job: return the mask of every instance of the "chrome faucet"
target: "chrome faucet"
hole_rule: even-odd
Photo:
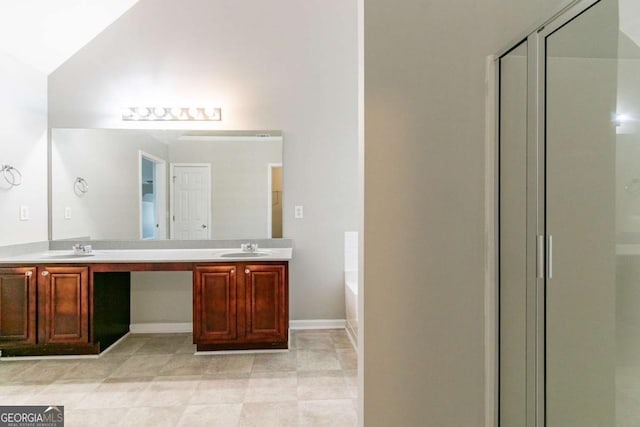
[[[256,243],[247,242],[245,243],[241,243],[241,250],[244,252],[255,252],[258,248],[258,244]]]
[[[92,253],[92,246],[90,245],[86,245],[78,243],[78,244],[72,246],[72,251],[73,249],[74,254],[78,255],[83,254],[87,254]]]

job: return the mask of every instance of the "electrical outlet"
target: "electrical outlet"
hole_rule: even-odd
[[[21,205],[20,207],[20,211],[19,218],[21,221],[25,221],[29,220],[29,210],[28,206],[24,205]]]
[[[303,207],[302,205],[298,205],[294,207],[294,217],[297,219],[302,219],[304,216]]]
[[[71,219],[71,208],[69,207],[65,207],[64,212],[64,219],[69,220],[67,219]]]

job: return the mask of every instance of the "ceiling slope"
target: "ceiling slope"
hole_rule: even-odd
[[[133,6],[139,0],[0,0],[0,50],[48,75]]]

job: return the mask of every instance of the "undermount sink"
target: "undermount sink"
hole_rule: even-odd
[[[225,253],[221,255],[220,256],[224,258],[248,258],[259,257],[268,255],[268,253],[266,252],[235,252],[231,253]]]
[[[82,258],[94,256],[94,253],[82,254],[67,253],[69,254],[65,254],[45,255],[39,258],[44,259],[59,259],[78,258]]]

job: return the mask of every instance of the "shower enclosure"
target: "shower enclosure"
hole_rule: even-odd
[[[640,3],[636,0],[581,0],[568,5],[563,11],[499,55],[498,64],[498,238],[498,417],[500,426],[555,427],[640,426],[640,132]]]

